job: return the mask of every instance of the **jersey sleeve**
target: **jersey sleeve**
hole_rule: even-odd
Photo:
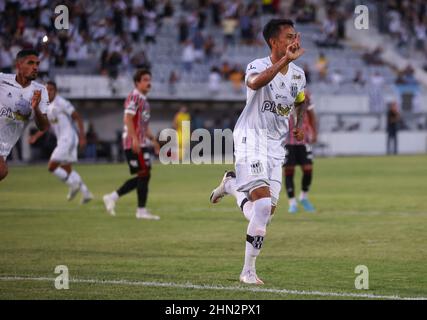
[[[305,92],[304,90],[306,86],[306,81],[305,74],[303,74],[302,77],[300,84],[299,90],[295,99],[295,103],[301,103],[305,101]]]
[[[39,104],[39,108],[42,114],[47,114],[48,110],[49,100],[47,90],[44,86],[42,89],[41,87],[41,100]]]
[[[124,113],[127,114],[135,115],[137,113],[137,109],[138,107],[136,101],[136,97],[135,97],[132,95],[130,95],[125,102],[124,107]]]
[[[74,106],[69,101],[64,99],[64,103],[62,107],[64,112],[69,115],[71,116],[72,114],[75,110]]]
[[[248,77],[253,74],[257,74],[260,73],[266,69],[264,65],[258,60],[256,60],[250,63],[249,63],[246,69],[245,78],[245,83],[247,83]]]

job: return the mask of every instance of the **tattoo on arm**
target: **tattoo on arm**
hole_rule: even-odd
[[[305,103],[303,102],[295,105],[296,109],[296,126],[297,128],[301,128],[303,123],[303,119],[305,108]]]

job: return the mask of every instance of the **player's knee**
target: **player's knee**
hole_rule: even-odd
[[[304,165],[302,169],[304,173],[311,173],[313,169],[312,166],[313,165]]]
[[[294,174],[295,168],[293,167],[288,167],[286,168],[285,169],[285,176],[293,176]]]
[[[272,206],[272,202],[270,197],[267,198],[263,198],[259,199],[254,202],[254,211],[264,216],[270,217]]]

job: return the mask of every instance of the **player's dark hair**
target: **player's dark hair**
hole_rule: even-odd
[[[57,89],[57,85],[55,81],[51,80],[50,80],[46,82],[46,85],[52,85],[55,89],[56,91]]]
[[[18,60],[28,56],[34,55],[38,57],[39,55],[38,51],[31,49],[24,49],[20,51],[19,51],[16,56],[16,60]]]
[[[134,74],[133,79],[134,83],[136,83],[140,81],[142,77],[142,76],[147,75],[147,74],[151,76],[152,75],[150,70],[146,69],[138,69]]]
[[[277,37],[280,31],[282,25],[283,26],[287,26],[294,27],[294,23],[292,20],[286,19],[272,19],[264,26],[263,31],[263,36],[269,47],[271,48],[270,39],[273,38]]]

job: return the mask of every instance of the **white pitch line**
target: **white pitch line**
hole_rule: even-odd
[[[196,285],[198,284],[185,283],[181,284],[177,283],[136,281],[122,280],[107,280],[85,279],[70,279],[69,283],[109,284],[107,285],[124,285],[135,286],[156,287],[179,288],[186,289],[209,290],[232,291],[268,293],[290,295],[300,295],[332,297],[355,298],[378,299],[403,300],[427,300],[427,297],[402,297],[395,295],[391,296],[385,295],[346,293],[311,291],[305,291],[282,289],[255,287],[229,286]],[[41,281],[54,282],[56,278],[40,277],[23,277],[18,276],[14,277],[0,277],[0,281]]]

